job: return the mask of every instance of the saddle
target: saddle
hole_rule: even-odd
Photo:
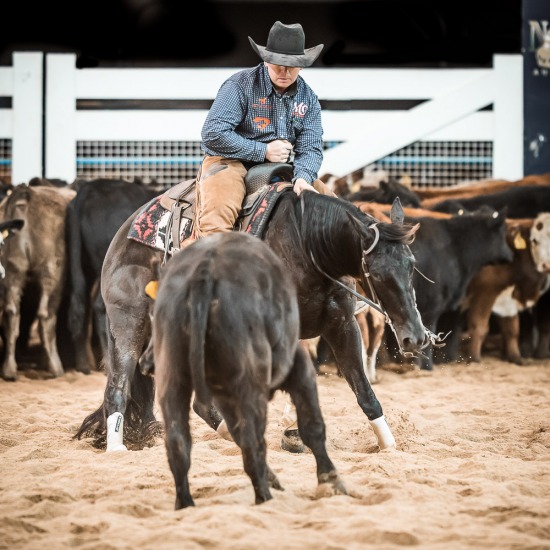
[[[279,163],[263,163],[250,168],[245,177],[246,194],[234,230],[244,231],[261,236],[271,210],[282,191],[292,187],[290,181],[293,176],[293,170],[291,164]],[[172,246],[171,252],[179,250],[185,246],[185,242],[191,237],[195,221],[196,209],[196,179],[191,179],[180,182],[169,189],[160,197],[159,205],[165,210],[170,212],[166,233],[172,238],[166,240],[167,246],[170,239]],[[266,202],[265,200],[270,191],[274,198]],[[261,216],[257,213],[263,202],[264,207],[261,212]],[[272,187],[277,184],[276,188]]]

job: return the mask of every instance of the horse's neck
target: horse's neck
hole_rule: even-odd
[[[304,207],[302,223],[302,237],[304,241],[304,246],[314,258],[318,266],[326,273],[335,278],[347,275],[357,277],[360,272],[360,254],[361,246],[357,241],[361,236],[350,226],[347,211],[336,203],[332,204],[322,199],[322,202],[308,212],[308,202],[315,204],[316,197],[311,197],[312,201],[304,201]],[[320,204],[325,204],[329,207],[323,213],[323,208],[319,208]]]

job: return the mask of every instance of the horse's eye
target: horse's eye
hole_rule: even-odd
[[[382,280],[379,273],[375,272],[374,273],[370,273],[370,278],[376,281],[380,281]]]

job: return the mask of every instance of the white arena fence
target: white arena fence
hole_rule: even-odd
[[[76,69],[76,54],[14,52],[12,67],[0,67],[0,178],[18,184],[38,176],[72,181],[76,178],[117,177],[153,180],[166,186],[194,176],[201,160],[200,131],[210,105],[223,81],[240,68],[98,68]],[[523,64],[521,55],[495,55],[492,69],[423,69],[307,68],[302,74],[318,94],[323,108],[325,158],[320,174],[342,177],[365,168],[380,167],[397,176],[408,174],[417,186],[449,185],[465,180],[489,178],[520,179],[523,175]]]

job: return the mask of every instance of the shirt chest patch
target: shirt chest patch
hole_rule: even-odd
[[[303,103],[294,103],[292,111],[292,115],[295,116],[302,118],[304,117],[308,110],[308,106],[307,104],[302,102]]]
[[[252,103],[252,107],[255,109],[262,110],[268,110],[272,109],[272,105],[271,104],[266,97],[262,97],[256,102]]]

